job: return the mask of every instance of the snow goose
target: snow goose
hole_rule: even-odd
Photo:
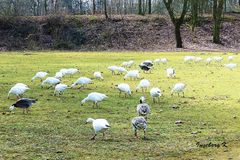
[[[233,61],[235,57],[233,56],[229,56],[228,59],[228,61]]]
[[[94,75],[94,78],[102,80],[104,80],[103,75],[102,77],[102,72],[94,72],[93,77]]]
[[[41,81],[42,83],[43,78],[47,76],[48,74],[48,72],[37,72],[34,77],[33,77],[31,81],[33,81],[37,78],[39,78]]]
[[[61,72],[64,77],[67,73],[69,71],[67,70],[69,69],[64,68],[59,71],[60,72]]]
[[[132,70],[128,71],[124,77],[124,81],[126,78],[134,79],[136,79],[140,78],[139,71],[137,70]]]
[[[137,109],[136,110],[139,116],[141,116],[145,117],[146,121],[147,120],[147,116],[150,112],[150,107],[145,101],[145,97],[142,96],[140,99],[140,104],[137,105]]]
[[[197,57],[193,56],[185,56],[184,58],[184,62],[187,63],[187,62],[191,62],[195,61],[195,58]]]
[[[45,84],[46,84],[50,85],[49,89],[51,86],[54,86],[60,83],[60,80],[54,77],[49,77],[43,81],[41,85],[42,88]]]
[[[179,97],[179,93],[183,92],[182,93],[184,98],[184,91],[186,87],[186,84],[182,83],[176,83],[171,91],[171,95],[173,95],[173,93],[177,93]]]
[[[154,62],[155,64],[159,65],[161,63],[161,59],[155,59]]]
[[[237,67],[237,64],[231,63],[229,64],[224,64],[225,67],[231,70],[232,70]]]
[[[70,75],[71,76],[79,72],[80,72],[79,69],[74,68],[70,68],[68,69],[67,69],[64,75]]]
[[[64,76],[62,72],[57,72],[54,77],[54,78],[61,79],[62,79],[63,75]]]
[[[224,57],[217,56],[213,57],[213,59],[214,61],[219,63],[220,62],[224,59],[222,58]]]
[[[169,78],[171,78],[176,76],[176,74],[175,69],[172,68],[168,68],[166,71],[168,79]]]
[[[142,89],[142,92],[147,91],[147,89],[148,89],[150,85],[150,81],[146,79],[142,79],[136,89],[136,93],[139,89]]]
[[[195,60],[195,62],[200,62],[204,59],[200,57],[196,57]]]
[[[84,106],[82,105],[88,101],[92,101],[93,103],[93,109],[95,105],[97,107],[98,107],[98,103],[102,101],[106,98],[108,97],[104,94],[96,92],[91,92],[93,93],[88,94],[88,96],[81,101],[81,106]]]
[[[116,70],[118,73],[116,73],[121,75],[122,73],[126,73],[128,71],[123,67],[117,67]]]
[[[17,98],[20,98],[20,95],[24,94],[26,91],[30,89],[31,88],[28,88],[25,84],[19,83],[17,84],[10,89],[8,93],[8,99],[11,93],[12,94],[13,94],[17,96]]]
[[[64,92],[65,90],[71,88],[67,86],[69,85],[63,84],[58,84],[55,86],[54,95],[58,95],[58,96]]]
[[[155,100],[157,97],[158,101],[159,102],[160,102],[160,98],[162,95],[162,93],[160,89],[156,87],[157,88],[153,88],[150,90],[150,94],[153,100],[153,104],[154,103],[157,101]]]
[[[91,140],[95,140],[95,138],[99,132],[102,133],[103,133],[103,137],[105,138],[105,131],[109,129],[111,127],[106,119],[96,119],[88,118],[86,122],[87,123],[92,123],[92,124],[94,131],[94,135],[91,139]]]
[[[116,66],[109,66],[108,69],[109,70],[113,73],[111,74],[113,75],[117,74],[115,72],[117,71],[118,67]]]
[[[165,64],[169,61],[168,60],[167,58],[161,58],[161,63]]]
[[[87,77],[79,77],[81,78],[77,79],[78,80],[74,82],[71,86],[72,87],[79,85],[82,86],[79,88],[83,88],[88,84],[92,83],[92,79],[91,79]]]
[[[132,124],[133,129],[135,134],[134,134],[136,138],[138,138],[137,131],[143,129],[144,131],[144,138],[145,140],[146,136],[147,122],[144,117],[140,116],[141,117],[137,117],[133,118],[131,122]]]
[[[116,85],[116,87],[119,91],[119,98],[122,92],[125,94],[125,97],[128,95],[126,94],[131,95],[131,90],[129,85],[125,83],[121,83],[121,84]]]
[[[210,64],[213,60],[214,59],[210,57],[206,59],[207,64]]]
[[[35,104],[37,100],[36,99],[22,98],[20,99],[15,103],[11,106],[10,107],[9,109],[12,110],[16,107],[17,108],[22,108],[23,110],[23,114],[26,113],[26,115],[29,111],[29,107],[30,107],[34,104]]]

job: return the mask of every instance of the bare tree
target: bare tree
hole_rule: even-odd
[[[184,0],[183,2],[183,6],[182,11],[180,17],[177,18],[176,14],[175,16],[174,14],[174,10],[172,4],[173,6],[173,0],[163,0],[164,3],[166,7],[169,14],[171,20],[175,27],[175,31],[176,47],[179,48],[183,48],[182,38],[181,37],[181,33],[180,28],[181,30],[181,25],[183,24],[184,20],[184,18],[188,10],[188,0]]]
[[[224,0],[214,0],[213,3],[214,1],[213,6],[213,19],[214,23],[213,36],[213,43],[217,43],[217,44],[221,43],[220,36],[221,23],[222,19],[223,10]]]

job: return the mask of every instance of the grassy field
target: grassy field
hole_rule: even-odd
[[[225,68],[219,64],[211,64],[207,66],[205,62],[189,64],[184,64],[183,57],[187,55],[197,55],[203,58],[219,55],[224,57],[222,64],[227,63],[227,57],[232,54],[224,55],[220,53],[208,53],[204,55],[197,53],[101,53],[30,52],[20,53],[13,52],[6,53],[0,53],[0,159],[88,159],[92,160],[107,159],[227,159],[240,159],[240,110],[239,103],[240,73],[239,67],[232,71]],[[134,59],[135,63],[133,69],[138,69],[137,65],[144,60],[162,58],[169,58],[169,63],[165,65],[161,64],[156,66],[152,74],[145,74],[141,72],[139,76],[151,80],[151,87],[160,87],[164,94],[159,104],[153,104],[148,92],[145,95],[151,107],[151,114],[148,121],[147,140],[138,139],[134,137],[130,122],[132,118],[136,116],[136,106],[142,93],[134,92],[132,97],[128,98],[119,97],[118,92],[112,85],[124,82],[129,83],[134,91],[139,81],[128,80],[124,81],[121,75],[112,75],[106,68],[111,65],[119,65],[124,61]],[[105,79],[104,81],[95,80],[93,84],[89,85],[89,89],[81,90],[76,88],[67,90],[61,97],[53,96],[53,89],[41,88],[38,80],[31,83],[31,79],[37,71],[50,71],[50,75],[54,76],[56,72],[62,68],[73,68],[79,68],[81,72],[71,77],[64,77],[61,83],[71,84],[81,76],[93,77],[93,71],[102,71]],[[9,106],[15,102],[16,97],[12,96],[7,100],[7,94],[10,88],[18,81],[27,84],[32,89],[25,93],[24,97],[38,98],[38,103],[32,107],[30,115],[23,115],[21,109],[16,109],[14,114],[8,112]],[[108,139],[104,140],[100,134],[95,141],[89,140],[93,134],[91,124],[85,124],[87,117],[107,119],[112,127],[106,134]],[[107,94],[109,98],[100,104],[100,108],[92,108],[90,102],[80,107],[80,103],[92,90]],[[171,96],[170,91],[173,85],[178,82],[183,82],[187,84],[185,99],[176,95]],[[169,67],[176,68],[177,78],[167,79],[165,71]],[[236,54],[234,62],[240,64],[240,57]],[[182,125],[175,125],[176,120],[184,121]],[[220,147],[205,146],[208,144],[220,144]],[[179,109],[172,109],[173,105],[178,105]],[[221,143],[226,143],[226,148]]]

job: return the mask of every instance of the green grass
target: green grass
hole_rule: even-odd
[[[109,52],[103,53],[93,53],[35,52],[23,53],[11,52],[0,54],[0,159],[89,159],[93,160],[106,159],[205,159],[214,158],[218,159],[239,158],[240,150],[239,142],[240,138],[240,112],[239,101],[240,75],[239,68],[231,71],[217,64],[206,66],[204,62],[193,64],[183,64],[184,55],[191,55],[195,53],[113,53]],[[118,92],[112,85],[124,82],[123,76],[112,76],[107,67],[111,65],[119,65],[124,61],[132,59],[136,61],[133,69],[138,69],[137,64],[146,59],[155,59],[161,57],[166,57],[171,61],[166,65],[156,65],[152,75],[141,73],[141,77],[151,80],[152,87],[159,87],[165,92],[160,104],[153,104],[148,92],[145,95],[153,113],[149,117],[149,121],[146,140],[134,138],[130,122],[132,118],[136,116],[136,106],[142,93],[134,92],[132,97],[126,99],[118,97]],[[60,97],[53,96],[53,89],[40,88],[40,81],[30,82],[33,75],[39,71],[50,71],[50,75],[54,75],[60,68],[78,67],[81,73],[71,77],[64,77],[62,82],[68,84],[72,83],[81,76],[92,77],[93,71],[103,71],[105,81],[96,81],[85,90],[72,89],[68,90]],[[29,85],[31,89],[25,93],[24,97],[39,98],[38,103],[32,107],[30,115],[23,115],[21,109],[16,109],[14,114],[1,114],[8,111],[9,106],[16,101],[15,95],[7,100],[7,94],[10,88],[18,81]],[[100,134],[95,141],[88,140],[92,137],[92,128],[90,124],[85,124],[87,117],[107,119],[112,127],[106,134],[108,139],[104,140]],[[100,104],[100,108],[93,109],[90,102],[80,108],[80,101],[92,91],[96,91],[107,94],[109,98]],[[183,82],[187,84],[185,98],[170,95],[170,89],[176,82]],[[223,147],[218,148],[214,147],[200,148],[196,145],[196,141],[202,144],[211,143],[217,144],[227,142],[227,148]],[[171,79],[166,78],[165,68],[174,67],[178,77]],[[224,57],[223,63],[227,63],[227,55],[220,53],[209,53],[205,55],[195,54],[206,59],[211,56],[220,55]],[[126,80],[134,91],[139,81]],[[183,125],[175,125],[175,120],[183,120]],[[236,54],[234,62],[240,64],[240,58]],[[172,109],[173,104],[179,105],[179,109]],[[194,131],[201,131],[195,135],[190,133]]]

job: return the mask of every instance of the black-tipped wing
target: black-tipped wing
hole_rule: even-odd
[[[13,105],[16,107],[23,108],[27,108],[31,106],[32,106],[32,104],[36,103],[37,100],[33,99],[24,98],[20,99]]]

